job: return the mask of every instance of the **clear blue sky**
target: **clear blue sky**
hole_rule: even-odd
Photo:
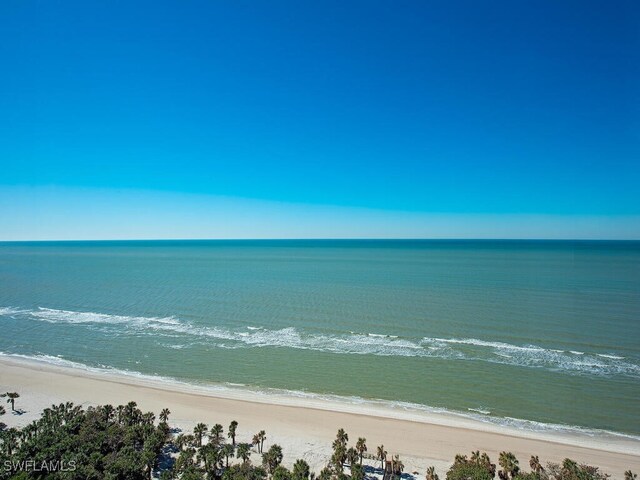
[[[131,237],[318,236],[331,230],[331,236],[505,236],[505,228],[515,237],[640,237],[640,3],[636,1],[592,1],[282,2],[206,1],[94,2],[5,0],[0,6],[0,179],[0,238],[62,238]],[[227,223],[233,212],[244,212],[246,226],[233,230]],[[316,221],[316,229],[300,231],[299,218]],[[255,217],[281,226],[275,231],[248,220]],[[110,231],[98,228],[100,217],[113,219]],[[184,212],[179,228],[167,211]],[[568,221],[581,224],[582,230],[561,229]]]

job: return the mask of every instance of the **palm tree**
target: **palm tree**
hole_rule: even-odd
[[[435,468],[434,466],[430,466],[427,470],[426,476],[426,480],[439,480],[439,476],[435,472]]]
[[[400,460],[399,455],[395,455],[393,458],[392,469],[394,474],[400,477],[404,469],[404,465],[402,461]]]
[[[308,480],[310,475],[310,468],[307,462],[301,459],[297,459],[293,467],[292,475],[294,480]]]
[[[223,428],[221,424],[215,424],[211,429],[209,435],[210,442],[211,442],[216,445],[220,445],[222,443],[223,439]]]
[[[232,444],[235,448],[236,442],[236,430],[238,425],[237,421],[233,420],[230,424],[229,426],[228,433],[228,437],[232,439]]]
[[[258,449],[258,453],[260,453],[260,445],[259,447],[260,441],[260,435],[261,434],[257,433],[253,436],[252,441],[252,445],[256,446]]]
[[[351,476],[351,480],[363,480],[365,479],[365,475],[364,468],[361,464],[355,464],[351,466],[350,470]]]
[[[316,480],[331,480],[332,476],[332,472],[330,468],[328,467],[324,467],[320,472]]]
[[[282,461],[283,455],[281,447],[277,444],[273,444],[267,452],[263,454],[263,464],[266,466],[269,473],[272,474]]]
[[[187,448],[191,448],[195,446],[196,442],[194,435],[190,434],[187,434],[183,435],[183,442],[185,447]]]
[[[8,397],[7,402],[11,404],[11,407],[12,411],[15,411],[15,400],[21,396],[16,392],[7,392],[5,393],[0,395],[0,397]]]
[[[202,440],[203,436],[207,433],[208,429],[207,425],[203,423],[198,423],[194,428],[194,436],[198,447],[202,447]]]
[[[3,440],[3,446],[8,457],[11,457],[13,452],[18,446],[18,432],[15,428],[11,428],[6,431]]]
[[[537,474],[540,474],[544,469],[540,463],[539,458],[538,456],[534,456],[532,455],[530,459],[530,460],[529,464],[532,471]]]
[[[198,465],[204,464],[205,471],[209,472],[209,458],[210,450],[215,447],[211,444],[206,444],[199,449],[196,455],[196,460]]]
[[[184,434],[180,434],[175,438],[174,442],[175,446],[180,450],[181,450],[185,447],[186,443],[185,435]]]
[[[264,442],[266,439],[266,432],[263,430],[261,430],[258,434],[259,439],[260,443],[260,447],[259,452],[261,453],[263,452],[263,448]]]
[[[513,453],[509,452],[501,452],[499,458],[499,463],[502,468],[501,472],[498,472],[500,478],[506,478],[511,477],[512,479],[516,476],[519,471],[518,461]],[[502,475],[499,474],[502,472]]]
[[[5,414],[6,412],[5,408],[2,406],[0,406],[0,416]]]
[[[125,405],[123,413],[124,417],[124,423],[128,426],[138,425],[140,418],[140,412],[137,407],[137,403],[135,401],[130,401]],[[65,414],[69,410],[69,406],[65,405],[63,410]]]
[[[245,465],[249,460],[251,453],[249,444],[245,443],[239,443],[237,449],[237,457],[242,459],[242,460]]]
[[[485,468],[489,473],[492,478],[494,478],[496,473],[496,465],[492,463],[491,462],[490,458],[486,452],[483,452],[478,461],[478,465],[479,465]]]
[[[633,473],[631,470],[627,470],[626,472],[625,470],[624,476],[625,480],[633,480],[637,479],[637,474]]]
[[[362,466],[363,456],[366,451],[367,452],[366,438],[360,437],[359,437],[356,443],[355,447],[359,455],[359,462]]]
[[[356,449],[352,447],[349,447],[346,454],[348,465],[349,463],[350,467],[357,463],[359,458],[359,455]]]
[[[116,419],[118,424],[122,424],[124,419],[124,408],[126,408],[122,405],[119,405],[116,409]]]
[[[199,456],[201,461],[204,461],[205,467],[206,472],[212,477],[216,475],[216,471],[218,466],[222,464],[223,457],[222,450],[216,445],[212,443],[208,443],[202,447],[199,451]]]
[[[381,461],[381,467],[383,471],[385,467],[384,463],[386,459],[387,452],[384,448],[384,445],[379,445],[377,448],[377,459]]]
[[[466,455],[458,454],[456,454],[454,460],[454,465],[459,464],[467,463],[468,460]]]
[[[166,423],[168,422],[168,419],[171,412],[170,411],[168,408],[163,408],[159,416],[161,422]]]
[[[113,417],[115,410],[113,406],[109,404],[100,407],[100,410],[105,420],[105,421],[109,422]]]
[[[179,463],[185,467],[190,466],[194,464],[194,458],[196,454],[196,450],[192,447],[188,447],[181,451],[178,457],[177,463]]]
[[[332,458],[332,462],[335,468],[341,472],[343,471],[344,466],[347,456],[347,452],[346,445],[339,443],[334,442],[334,452]]]
[[[226,461],[225,464],[227,469],[229,466],[229,457],[233,458],[234,456],[234,449],[233,445],[229,444],[225,444],[222,448],[222,453],[225,457]]]
[[[346,445],[349,439],[348,435],[343,428],[340,428],[337,433],[336,437],[336,441],[345,445]]]

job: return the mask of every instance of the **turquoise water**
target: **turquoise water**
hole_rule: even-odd
[[[338,395],[346,400],[379,399],[402,408],[408,403],[428,408],[445,409],[501,423],[513,423],[532,428],[552,428],[557,424],[640,435],[640,242],[394,241],[147,241],[135,242],[0,243],[0,353],[25,355],[56,363],[69,362],[174,378],[195,383],[238,384],[254,389],[282,389],[314,395]]]

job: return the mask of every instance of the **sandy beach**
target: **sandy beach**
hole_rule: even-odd
[[[328,461],[332,441],[338,428],[345,428],[353,443],[359,436],[366,437],[370,452],[383,443],[390,454],[399,454],[406,466],[405,472],[423,478],[427,467],[432,464],[443,476],[456,453],[467,453],[477,449],[488,452],[495,462],[500,451],[509,450],[516,454],[525,470],[531,454],[539,455],[541,460],[558,462],[567,457],[601,467],[615,478],[621,478],[626,469],[640,470],[640,441],[620,436],[593,437],[545,432],[519,431],[451,415],[429,414],[379,408],[363,405],[343,405],[324,401],[268,396],[242,390],[208,390],[183,384],[92,372],[8,356],[0,357],[0,391],[15,390],[21,394],[17,407],[26,411],[21,416],[9,413],[1,419],[10,426],[23,426],[38,416],[42,409],[54,403],[69,401],[86,406],[108,403],[123,404],[134,399],[142,409],[157,413],[167,406],[171,411],[170,424],[189,431],[197,422],[229,424],[234,419],[239,422],[239,441],[249,441],[255,432],[264,429],[267,433],[267,444],[278,443],[283,447],[286,465],[290,465],[298,458],[304,458],[317,473]],[[254,453],[253,460],[258,462],[258,456]]]

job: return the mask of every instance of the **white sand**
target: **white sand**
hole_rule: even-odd
[[[370,453],[375,453],[377,444],[384,444],[389,453],[400,455],[407,473],[418,472],[417,478],[423,478],[428,466],[433,464],[442,478],[457,453],[469,454],[473,450],[486,451],[496,464],[499,451],[508,450],[517,455],[524,470],[528,470],[528,459],[534,453],[543,462],[559,462],[568,457],[600,467],[615,478],[623,478],[623,472],[629,468],[640,473],[640,440],[621,436],[605,435],[595,437],[582,434],[518,430],[451,415],[402,410],[373,405],[356,405],[316,399],[266,395],[245,390],[207,389],[176,383],[67,368],[3,355],[0,359],[0,391],[18,391],[21,396],[16,405],[26,411],[23,415],[5,414],[1,420],[11,426],[23,426],[39,416],[42,409],[54,403],[69,401],[85,406],[109,403],[116,405],[135,400],[141,409],[158,414],[166,406],[172,411],[169,424],[189,431],[200,421],[210,425],[220,423],[226,428],[232,420],[239,421],[238,441],[249,442],[256,431],[267,430],[266,448],[273,443],[281,444],[285,455],[284,464],[290,467],[297,458],[304,458],[317,473],[330,459],[331,443],[338,428],[345,428],[353,445],[359,436],[366,437]],[[259,462],[258,454],[254,453],[251,460]],[[371,466],[379,466],[378,462],[368,461]]]

